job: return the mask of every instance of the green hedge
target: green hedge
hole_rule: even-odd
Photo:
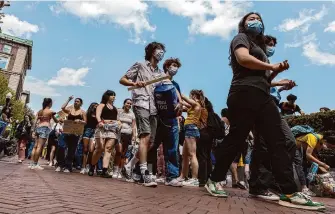
[[[291,117],[286,119],[291,128],[292,127],[296,125],[308,125],[315,129],[318,133],[326,135],[335,135],[335,111],[331,111],[327,112],[323,112],[313,113],[309,115]]]

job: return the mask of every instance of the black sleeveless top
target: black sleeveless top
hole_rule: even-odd
[[[101,117],[102,120],[117,120],[117,113],[118,113],[116,108],[113,105],[113,109],[110,109],[106,106],[108,105],[105,105],[102,110]]]
[[[82,114],[76,115],[72,115],[71,113],[69,114],[67,119],[70,120],[74,120],[72,121],[79,120],[83,120],[83,118]]]
[[[90,116],[88,116],[87,119],[87,125],[86,123],[85,128],[88,128],[95,129],[98,123],[96,117]]]

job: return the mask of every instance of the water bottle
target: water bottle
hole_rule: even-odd
[[[318,164],[314,162],[313,162],[310,169],[309,170],[307,177],[308,181],[310,182],[314,181],[316,173],[317,173],[318,169]]]

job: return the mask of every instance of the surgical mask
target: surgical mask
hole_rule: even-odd
[[[164,51],[160,49],[156,49],[153,55],[157,61],[161,61],[163,59],[164,55]]]
[[[172,66],[171,65],[168,69],[168,73],[171,77],[176,75],[178,71],[178,67]]]
[[[275,48],[271,46],[267,46],[266,49],[266,53],[267,57],[269,57],[273,56],[273,55],[275,52]]]
[[[254,34],[258,35],[258,34],[262,33],[264,28],[262,22],[261,22],[258,20],[254,20],[252,21],[248,21],[247,24],[247,31]]]

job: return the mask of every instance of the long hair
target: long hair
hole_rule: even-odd
[[[201,107],[205,107],[205,98],[204,94],[202,90],[192,90],[190,93],[191,95],[196,97],[196,99],[198,99],[200,103]]]
[[[92,117],[92,115],[96,115],[95,114],[96,109],[93,107],[98,105],[98,103],[94,102],[92,103],[91,103],[88,109],[86,114],[87,116],[87,118]]]
[[[44,98],[42,105],[43,110],[47,108],[48,106],[52,104],[52,99],[50,98]]]
[[[102,104],[107,104],[108,101],[110,96],[116,96],[116,93],[115,92],[111,90],[107,90],[103,95],[101,101]]]
[[[148,44],[145,48],[145,60],[148,60],[148,62],[151,58],[154,52],[157,48],[161,48],[165,53],[165,45],[161,43],[156,42],[152,42]]]
[[[205,107],[207,111],[212,113],[213,112],[214,112],[213,106],[211,102],[210,100],[209,102],[209,100],[206,96],[204,102],[205,103]]]
[[[254,42],[256,44],[265,52],[266,52],[265,38],[264,34],[265,28],[263,21],[260,14],[256,12],[251,12],[247,14],[240,20],[240,21],[238,25],[238,33],[243,33],[247,35],[249,40],[250,41]],[[263,23],[263,30],[259,35],[255,36],[250,35],[250,33],[248,33],[246,28],[245,25],[246,20],[248,17],[249,16],[253,14],[258,15],[261,19],[262,25]],[[229,65],[232,66],[232,61],[234,60],[236,61],[234,53],[234,50],[232,50],[232,41],[230,44],[229,55],[228,60],[229,58]]]

